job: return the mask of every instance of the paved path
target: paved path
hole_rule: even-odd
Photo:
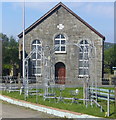
[[[1,117],[4,118],[55,118],[55,116],[46,114],[47,113],[43,113],[38,111],[30,110],[32,109],[27,109],[23,107],[21,107],[14,105],[4,102],[3,101],[2,105],[0,101],[0,119]]]

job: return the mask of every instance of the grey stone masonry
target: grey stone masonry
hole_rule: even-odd
[[[92,30],[88,26],[78,19],[77,19],[75,15],[71,14],[71,12],[70,12],[61,5],[55,10],[41,21],[41,22],[26,33],[25,38],[25,49],[27,54],[29,54],[31,52],[32,48],[32,44],[33,40],[37,39],[41,41],[42,42],[42,46],[46,46],[47,45],[51,47],[51,49],[54,45],[54,40],[55,36],[59,34],[63,34],[66,38],[66,42],[71,43],[79,44],[81,40],[87,40],[88,42],[89,43],[95,46],[96,50],[96,58],[95,55],[95,51],[93,54],[94,57],[92,59],[91,57],[91,62],[89,62],[89,73],[91,77],[91,81],[96,79],[98,84],[101,84],[102,80],[103,66],[103,44],[104,40],[103,39],[100,35],[96,33]],[[69,44],[71,45],[66,45],[66,53],[56,53],[55,56],[55,62],[54,67],[56,63],[61,62],[65,64],[66,74],[65,76],[67,81],[70,81],[64,83],[71,84],[82,84],[83,82],[83,78],[79,76],[79,47]],[[20,47],[22,44],[22,37],[20,37],[19,44]],[[20,51],[23,48],[19,47]]]

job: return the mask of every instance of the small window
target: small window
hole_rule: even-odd
[[[66,47],[65,42],[66,44],[66,39],[64,35],[62,34],[58,34],[55,38],[54,45],[55,43],[55,53],[66,53]]]

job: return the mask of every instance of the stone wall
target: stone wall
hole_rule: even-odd
[[[92,80],[96,79],[100,85],[101,83],[102,75],[102,71],[103,53],[103,41],[101,37],[100,37],[89,28],[80,21],[74,16],[67,11],[67,10],[62,7],[61,7],[51,15],[45,19],[33,29],[25,35],[25,43],[26,53],[29,54],[31,50],[31,45],[33,40],[37,39],[41,40],[43,46],[49,45],[51,48],[54,44],[54,39],[55,35],[60,34],[64,34],[66,37],[67,42],[72,43],[77,43],[77,44],[82,40],[88,40],[89,43],[94,45],[96,48],[96,56],[97,60],[93,59],[93,64],[91,65],[91,69],[90,73],[93,78],[92,79]],[[78,75],[79,70],[78,69],[78,47],[77,47],[73,45],[67,45],[66,49],[66,53],[59,54],[55,54],[56,60],[55,62],[62,62],[65,64],[66,68],[66,78],[70,79],[71,80],[76,80],[74,81],[78,84],[82,84],[82,80]],[[65,26],[64,27],[63,29],[59,29],[58,30],[57,25],[61,24]],[[19,43],[22,44],[22,39],[20,39]]]

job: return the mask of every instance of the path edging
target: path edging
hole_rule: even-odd
[[[46,106],[37,104],[37,105],[32,103],[21,100],[19,100],[12,98],[2,95],[0,95],[0,99],[9,103],[21,106],[35,110],[43,112],[49,114],[54,115],[59,117],[74,118],[100,118],[98,117],[97,117],[89,115],[78,113],[65,110],[61,110],[59,109]]]

